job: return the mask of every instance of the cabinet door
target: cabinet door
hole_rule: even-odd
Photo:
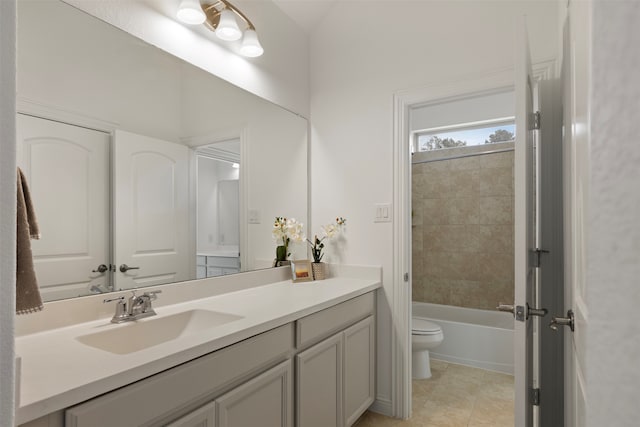
[[[296,356],[297,406],[297,427],[321,427],[334,426],[339,427],[343,426],[342,389],[343,362],[342,347],[342,333],[339,333],[302,352]]]
[[[291,362],[288,360],[216,399],[217,427],[246,427],[250,426],[273,427],[292,427],[293,409],[292,388],[293,384]]]
[[[215,403],[212,402],[199,408],[175,421],[167,425],[166,427],[215,427]]]
[[[375,385],[374,371],[375,367],[375,325],[373,316],[371,316],[343,331],[344,339],[344,416],[346,426],[352,425],[359,417],[374,401]]]

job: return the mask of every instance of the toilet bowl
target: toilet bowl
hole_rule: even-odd
[[[431,377],[429,350],[434,348],[443,342],[443,333],[441,327],[435,323],[419,318],[412,318],[412,319],[412,378],[417,379],[426,379]]]

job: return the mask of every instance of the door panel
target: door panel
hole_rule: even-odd
[[[43,299],[47,301],[90,294],[92,287],[105,291],[109,288],[109,272],[94,272],[100,264],[109,264],[109,135],[102,132],[44,119],[18,114],[17,119],[18,163],[27,177],[42,237],[31,242],[36,272]]]
[[[588,214],[589,154],[590,124],[589,120],[590,66],[590,7],[588,2],[569,2],[569,16],[565,23],[563,38],[563,93],[565,141],[564,146],[564,185],[565,198],[564,202],[565,218],[565,313],[556,313],[564,316],[567,310],[572,309],[575,314],[575,332],[571,333],[565,327],[565,401],[567,407],[565,413],[565,425],[569,427],[586,425],[586,411],[587,404],[584,369],[585,365],[585,335],[588,322],[588,313],[586,309],[586,279],[583,274],[586,270],[586,230]]]
[[[562,164],[563,160],[562,127],[561,83],[558,79],[539,81],[539,108],[543,117],[539,140],[536,147],[540,160],[539,164],[540,202],[538,210],[540,222],[539,233],[539,248],[549,252],[541,253],[540,260],[538,294],[539,306],[548,309],[549,315],[539,320],[538,341],[542,350],[539,354],[540,362],[539,369],[540,404],[538,408],[539,416],[539,425],[546,427],[564,427],[564,335],[570,333],[570,329],[561,327],[553,331],[549,326],[552,317],[564,315],[564,263],[563,240],[563,187]]]
[[[189,150],[186,146],[122,131],[116,131],[114,143],[114,211],[115,259],[116,268],[115,279],[115,289],[127,289],[180,281],[189,279],[189,247],[188,180]],[[133,268],[125,272],[120,271],[122,264]]]
[[[523,307],[525,318],[519,321],[516,314],[514,333],[515,415],[516,426],[533,426],[533,418],[531,396],[533,373],[533,322],[527,319],[527,307],[536,304],[533,298],[534,284],[534,270],[530,253],[535,244],[535,236],[534,211],[535,207],[533,135],[532,126],[534,81],[532,72],[526,23],[522,22],[517,28],[515,80],[516,112],[516,137],[514,159],[515,223],[515,306]]]

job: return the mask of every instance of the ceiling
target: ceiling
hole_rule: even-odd
[[[277,6],[306,32],[311,33],[319,24],[333,6],[338,0],[271,0]]]

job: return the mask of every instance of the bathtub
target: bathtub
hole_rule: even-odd
[[[511,374],[514,372],[513,330],[513,317],[501,312],[458,307],[419,302],[414,301],[412,305],[413,317],[420,317],[434,322],[441,326],[444,337],[443,343],[429,352],[431,358],[474,367]]]

